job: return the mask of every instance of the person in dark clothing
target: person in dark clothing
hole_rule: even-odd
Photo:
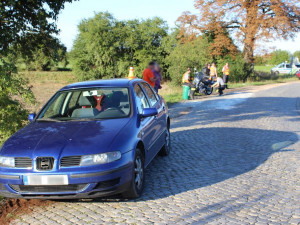
[[[203,66],[202,73],[205,75],[203,76],[208,76],[209,78],[210,74],[210,64],[207,63],[204,67]]]

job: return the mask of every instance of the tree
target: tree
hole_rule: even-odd
[[[263,40],[270,39],[277,37],[286,38],[293,37],[300,29],[300,4],[299,0],[291,0],[287,1],[283,0],[217,0],[195,0],[195,8],[199,10],[200,14],[194,15],[189,12],[185,12],[178,20],[182,29],[191,34],[203,33],[206,30],[211,30],[216,27],[220,27],[236,34],[238,40],[242,42],[243,46],[243,57],[248,64],[253,64],[254,60],[254,49],[258,40],[265,39]],[[218,38],[221,43],[223,38]]]
[[[59,13],[62,8],[63,10],[65,2],[72,2],[72,0],[30,0],[32,1],[24,0],[12,1],[8,0],[0,1],[0,52],[7,50],[11,44],[19,41],[21,37],[28,33],[40,33],[57,34],[58,32],[55,22]]]
[[[299,61],[300,59],[300,51],[295,51],[293,55],[296,59],[297,57]]]
[[[160,62],[162,62],[166,54],[162,46],[163,38],[167,36],[167,32],[168,28],[165,22],[159,18],[155,18],[146,20],[136,20],[120,21],[114,18],[110,13],[104,12],[96,14],[92,19],[84,20],[79,24],[79,34],[74,43],[71,53],[71,59],[76,76],[81,80],[92,79],[112,78],[114,75],[120,77],[127,76],[130,65],[135,67],[135,73],[141,76],[142,70],[146,67],[148,62],[155,59]]]
[[[40,70],[44,71],[49,70],[60,62],[66,61],[66,47],[56,38],[48,34],[40,33],[41,34],[29,33],[22,37],[19,42],[10,47],[14,49],[14,60],[18,60],[22,59],[26,65],[28,70]]]
[[[16,68],[12,63],[7,61],[7,56],[15,51],[10,47],[20,42],[21,38],[30,33],[45,33],[49,34],[57,33],[58,31],[55,24],[55,21],[59,12],[63,7],[65,2],[70,2],[73,0],[33,0],[29,1],[25,0],[12,1],[6,0],[0,1],[0,107],[0,143],[2,142],[13,133],[23,126],[26,120],[27,111],[23,108],[22,101],[33,101],[33,94],[27,86],[27,82],[17,74]]]
[[[271,53],[271,58],[269,62],[272,65],[276,65],[283,62],[289,61],[291,57],[290,53],[287,51],[281,50],[277,50]]]
[[[168,73],[169,73],[172,80],[172,83],[176,85],[180,85],[183,73],[187,70],[188,67],[193,68],[197,68],[199,71],[207,63],[211,60],[208,50],[209,43],[207,38],[198,37],[192,41],[187,42],[182,44],[183,43],[178,42],[175,48],[171,51],[170,55],[166,59],[166,61],[169,65]]]

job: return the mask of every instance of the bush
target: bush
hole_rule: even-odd
[[[283,62],[291,60],[290,59],[290,53],[287,51],[281,50],[277,50],[271,53],[271,58],[269,62],[269,64],[273,65],[277,65]]]
[[[230,71],[230,81],[237,82],[243,81],[243,83],[246,79],[248,74],[247,71],[249,71],[248,65],[243,58],[241,54],[240,54],[235,57],[227,56],[221,59],[217,60],[217,64],[218,74],[222,75],[222,69],[223,67],[226,63],[227,62],[229,63]]]
[[[7,138],[19,129],[26,123],[27,119],[28,112],[23,108],[21,101],[34,102],[34,97],[31,91],[27,86],[27,81],[20,76],[16,72],[16,67],[6,62],[0,58],[0,120],[0,144],[4,142]],[[15,99],[17,94],[21,99],[19,100]]]
[[[298,59],[298,63],[300,59],[300,51],[295,51],[293,55],[294,57]]]
[[[200,71],[205,64],[209,62],[210,58],[208,50],[209,44],[206,38],[199,37],[195,40],[191,42],[188,42],[184,44],[177,43],[177,45],[166,59],[166,61],[169,66],[168,72],[172,81],[172,84],[176,85],[180,85],[182,80],[182,75],[186,72],[188,67],[192,68],[190,69],[196,68]]]

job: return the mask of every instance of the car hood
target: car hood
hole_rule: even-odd
[[[34,158],[38,156],[50,156],[57,157],[78,155],[95,154],[110,151],[121,150],[119,149],[109,149],[110,144],[121,130],[128,122],[130,118],[124,118],[120,119],[116,119],[96,121],[84,121],[54,122],[34,122],[19,131],[6,141],[1,150],[1,155],[12,156],[29,157]]]

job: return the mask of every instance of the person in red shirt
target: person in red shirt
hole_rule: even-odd
[[[143,72],[143,79],[147,82],[154,88],[155,86],[155,80],[156,80],[153,72],[152,71],[154,68],[155,64],[154,62],[150,62],[148,66]]]

